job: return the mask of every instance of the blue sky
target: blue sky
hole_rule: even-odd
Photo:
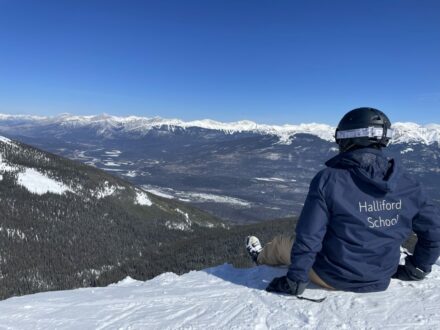
[[[389,115],[392,121],[440,122],[440,1],[410,0],[327,1],[305,0],[246,0],[112,1],[76,0],[50,1],[0,0],[0,113],[51,115],[66,112],[77,114],[101,114],[175,117],[187,120],[209,118],[224,121],[247,119],[263,123],[321,122],[335,124],[346,111],[359,106],[370,106],[380,108]]]

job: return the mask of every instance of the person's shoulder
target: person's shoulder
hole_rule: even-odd
[[[325,186],[335,178],[341,171],[341,169],[334,168],[330,167],[325,167],[316,173],[316,174],[312,180],[312,181],[311,185],[316,186],[323,187]]]
[[[345,175],[348,173],[347,169],[343,168],[333,167],[327,166],[319,171],[315,176],[315,178],[319,178],[321,180],[327,180],[333,177],[339,176],[341,175]]]

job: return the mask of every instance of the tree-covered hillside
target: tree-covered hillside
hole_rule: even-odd
[[[177,201],[164,199],[141,190],[124,181],[95,168],[72,161],[3,138],[0,142],[0,297],[4,298],[13,295],[40,291],[93,285],[100,277],[135,260],[143,259],[147,260],[163,246],[190,237],[200,228],[214,228],[225,225],[213,216]],[[119,278],[107,278],[106,284]]]

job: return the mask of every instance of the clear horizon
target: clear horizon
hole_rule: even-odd
[[[181,118],[175,117],[165,117],[157,115],[154,116],[126,114],[122,115],[104,113],[90,114],[81,114],[81,115],[70,113],[62,113],[50,115],[24,114],[15,114],[0,112],[0,116],[4,115],[7,116],[20,116],[43,117],[54,118],[63,116],[64,115],[83,117],[89,117],[110,116],[123,118],[132,117],[137,117],[141,118],[150,119],[159,118],[165,120],[179,120],[183,122],[201,121],[206,120],[212,120],[224,124],[234,123],[242,121],[249,121],[253,122],[258,125],[280,126],[287,125],[314,124],[322,124],[331,126],[336,128],[337,123],[320,122],[316,121],[312,122],[296,122],[274,123],[260,122],[245,118],[237,120],[231,121],[223,121],[208,117],[204,118],[199,118],[190,120],[186,120]],[[421,126],[425,126],[433,124],[436,125],[440,125],[440,122],[431,122],[423,123],[415,121],[396,121],[391,123],[393,125],[397,123],[406,124],[416,124]]]
[[[106,113],[110,115],[173,118],[189,121],[207,118],[222,122],[245,120],[274,125],[318,122],[335,125],[346,112],[356,107],[369,106],[383,110],[393,122],[440,123],[440,117],[440,44],[435,40],[440,40],[440,2],[432,0],[402,2],[398,0],[358,2],[348,0],[324,1],[215,0],[161,1],[61,1],[2,0],[0,4],[0,76],[0,113],[51,116],[67,112],[76,115],[90,115]]]

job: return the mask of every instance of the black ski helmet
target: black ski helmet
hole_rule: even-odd
[[[344,152],[354,148],[365,147],[386,147],[389,141],[392,137],[391,123],[388,117],[381,111],[377,109],[366,107],[360,107],[346,113],[339,123],[335,133],[335,138],[341,152]]]

